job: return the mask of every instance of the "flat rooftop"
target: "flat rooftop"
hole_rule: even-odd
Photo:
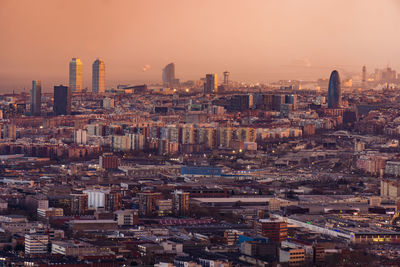
[[[282,202],[290,202],[290,201],[282,199],[280,199],[272,197],[224,197],[226,198],[223,197],[219,198],[192,198],[192,200],[205,203],[233,203],[237,202],[250,203],[258,202],[263,203],[268,202],[272,199],[278,200]]]

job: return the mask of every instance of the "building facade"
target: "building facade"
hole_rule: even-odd
[[[92,92],[95,93],[104,93],[105,91],[105,66],[104,62],[100,59],[96,59],[93,64],[92,67]]]
[[[33,255],[42,254],[46,254],[48,249],[49,240],[49,236],[45,234],[25,234],[25,254]]]
[[[54,86],[54,104],[53,108],[55,115],[70,115],[71,113],[71,88],[70,88],[66,86],[58,85],[60,86]]]
[[[218,81],[217,74],[206,74],[206,76],[204,86],[204,94],[209,94],[218,93]]]
[[[275,242],[278,243],[283,241],[286,240],[287,236],[287,224],[286,222],[282,220],[278,220],[260,219],[259,221],[255,223],[255,230],[258,234],[268,238],[271,242]]]
[[[30,99],[31,115],[36,116],[40,116],[41,114],[41,81],[37,80],[33,80],[35,81],[32,81],[32,88],[30,94]]]
[[[69,66],[69,86],[72,92],[81,92],[82,90],[82,63],[80,59],[78,58],[74,58],[70,61]]]
[[[174,63],[170,63],[163,68],[162,73],[162,78],[164,85],[166,85],[170,87],[173,87],[175,82],[175,65]]]
[[[331,108],[336,109],[341,107],[341,86],[340,79],[338,71],[334,70],[331,74],[329,82],[328,95],[328,108]]]
[[[184,192],[181,190],[177,190],[175,191],[174,191],[172,199],[173,213],[180,216],[186,215],[189,210],[189,197],[190,193]]]

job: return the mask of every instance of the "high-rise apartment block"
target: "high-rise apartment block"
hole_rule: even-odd
[[[157,200],[163,199],[162,198],[162,194],[158,192],[142,192],[138,194],[139,196],[139,215],[144,216],[151,216],[155,214],[156,210]]]
[[[285,221],[281,220],[280,220],[261,219],[255,223],[255,229],[256,233],[265,237],[269,238],[270,241],[278,243],[283,241],[286,240],[287,236],[287,224]]]
[[[189,196],[190,194],[181,190],[178,190],[174,191],[172,199],[172,210],[175,215],[177,215],[181,216],[186,215],[189,210]]]
[[[70,194],[71,200],[71,214],[74,215],[85,215],[88,209],[88,195],[86,194]]]
[[[206,74],[206,76],[204,86],[204,94],[213,94],[218,93],[218,81],[217,74]]]

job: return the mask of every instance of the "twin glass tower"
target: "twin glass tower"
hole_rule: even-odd
[[[81,92],[82,90],[82,63],[80,59],[78,58],[73,58],[69,64],[69,85],[71,92]]]
[[[96,59],[93,64],[92,67],[92,92],[95,93],[104,93],[105,91],[105,66],[104,62],[100,59]]]
[[[78,58],[73,58],[69,64],[69,85],[71,92],[82,92],[83,87],[82,86],[82,61]],[[100,59],[96,59],[92,66],[92,93],[105,93],[105,66],[104,62]]]

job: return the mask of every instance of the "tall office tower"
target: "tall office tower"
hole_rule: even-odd
[[[174,63],[169,63],[171,64],[166,65],[162,71],[162,79],[164,84],[169,86],[171,87],[174,85],[175,81],[175,67]]]
[[[70,115],[71,113],[71,91],[69,87],[60,85],[58,86],[54,86],[54,103],[53,110],[56,115]]]
[[[104,93],[105,91],[105,66],[104,62],[100,59],[96,59],[93,64],[92,67],[92,92],[95,93]]]
[[[224,85],[228,85],[229,82],[229,78],[230,72],[226,71],[224,73],[223,71],[224,79]]]
[[[41,114],[41,81],[37,80],[33,80],[35,81],[32,81],[32,88],[30,94],[31,102],[30,100],[31,110],[31,115],[36,116],[40,116]]]
[[[73,58],[69,64],[69,85],[71,92],[81,92],[82,90],[82,63],[79,58]]]
[[[365,84],[366,80],[367,73],[366,66],[363,66],[362,69],[362,80],[363,86]]]
[[[361,84],[362,89],[366,89],[367,72],[365,64],[362,68],[362,86]]]
[[[334,108],[332,109],[340,108],[341,106],[341,87],[339,74],[337,70],[333,70],[331,74],[329,82],[328,95],[328,108]]]
[[[204,94],[218,93],[218,83],[217,74],[206,74],[206,77],[204,85]]]

